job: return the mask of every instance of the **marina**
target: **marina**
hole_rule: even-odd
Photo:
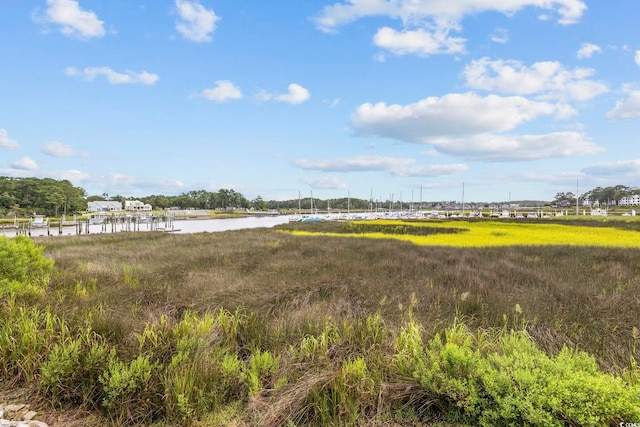
[[[175,229],[173,216],[169,215],[136,216],[132,215],[118,215],[82,217],[76,217],[68,220],[64,218],[47,218],[39,215],[27,220],[20,220],[16,219],[11,223],[4,223],[0,225],[0,235],[10,236],[17,235],[25,235],[31,237],[65,235],[76,235],[96,233],[106,233],[144,231],[171,231]]]
[[[478,209],[460,210],[384,210],[353,212],[312,211],[287,215],[249,215],[236,218],[204,219],[204,215],[196,216],[190,211],[176,215],[173,211],[157,214],[108,214],[100,213],[87,216],[75,216],[71,219],[57,218],[48,218],[38,215],[26,220],[17,218],[10,222],[0,223],[0,235],[9,236],[24,235],[29,237],[62,236],[127,232],[144,232],[148,231],[182,233],[217,232],[250,228],[269,227],[290,222],[304,222],[403,219],[504,218],[524,219],[531,218],[547,218],[567,215],[569,210],[546,210],[534,208],[521,208],[519,209],[495,209],[484,212]],[[583,216],[607,216],[608,212],[604,208],[579,212]],[[635,216],[635,209],[626,216]]]
[[[290,221],[287,216],[248,217],[227,219],[178,220],[173,215],[151,215],[143,217],[127,216],[122,216],[108,216],[99,221],[99,218],[78,218],[68,221],[63,221],[56,219],[44,219],[41,223],[33,221],[25,221],[6,224],[0,224],[0,235],[11,237],[18,235],[25,235],[31,237],[64,236],[129,232],[147,232],[152,231],[178,233],[218,232],[251,228],[270,227]]]

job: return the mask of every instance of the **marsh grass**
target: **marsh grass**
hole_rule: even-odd
[[[555,245],[639,248],[640,244],[638,237],[638,222],[617,219],[610,222],[590,220],[549,220],[545,223],[538,221],[526,221],[474,219],[457,219],[453,221],[431,220],[414,220],[396,219],[387,220],[359,221],[342,225],[327,226],[323,231],[324,224],[319,224],[315,227],[305,227],[300,224],[289,224],[279,227],[295,235],[308,236],[320,233],[327,235],[354,237],[361,237],[371,239],[394,239],[411,242],[415,244],[429,246],[482,247],[513,246],[542,246]]]
[[[147,322],[156,322],[163,316],[178,319],[187,311],[199,313],[240,308],[260,318],[252,324],[265,346],[285,346],[292,338],[321,329],[328,320],[358,320],[378,311],[392,329],[402,323],[414,297],[413,315],[431,335],[451,324],[454,318],[463,318],[471,328],[526,326],[537,343],[547,351],[556,352],[565,344],[593,353],[603,368],[612,370],[625,368],[638,349],[632,352],[633,328],[640,327],[636,316],[640,311],[640,249],[552,246],[530,246],[475,248],[425,247],[394,240],[372,240],[321,236],[311,239],[268,230],[191,235],[174,235],[147,233],[132,235],[106,235],[45,240],[46,253],[56,260],[57,269],[47,301],[68,318],[91,323],[120,345],[127,342],[126,335],[139,330]],[[80,298],[69,291],[69,283],[79,283],[87,289]]]
[[[53,401],[100,408],[115,425],[146,425],[163,421],[197,425],[198,420],[226,419],[229,424],[245,422],[251,425],[368,425],[391,423],[394,418],[417,425],[443,419],[474,425],[483,416],[503,417],[510,409],[492,404],[508,394],[506,389],[492,389],[496,399],[487,397],[485,378],[470,371],[461,389],[441,375],[439,388],[429,388],[417,379],[421,360],[458,354],[470,363],[501,347],[500,336],[521,330],[554,364],[556,356],[582,350],[592,355],[594,366],[637,387],[640,270],[640,249],[556,246],[533,246],[470,248],[428,247],[391,239],[371,240],[320,235],[309,238],[271,230],[248,230],[222,233],[186,235],[154,233],[99,235],[37,240],[57,263],[46,293],[30,300],[28,311],[18,299],[2,299],[1,319],[0,339],[19,345],[13,337],[27,335],[34,325],[51,332],[25,339],[30,349],[21,347],[8,351],[3,345],[3,382],[21,383],[38,377],[44,394]],[[410,360],[404,356],[414,343],[433,343],[433,352]],[[452,353],[441,352],[448,342],[460,347]],[[476,396],[460,394],[475,387],[485,390]],[[480,396],[478,406],[463,403]],[[452,325],[464,325],[464,330],[450,329]],[[127,413],[132,405],[143,410]],[[543,357],[532,350],[529,357]],[[584,375],[595,373],[591,366]]]

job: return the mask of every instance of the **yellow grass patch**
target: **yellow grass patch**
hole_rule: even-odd
[[[377,239],[393,239],[411,242],[418,245],[437,246],[476,247],[525,245],[562,245],[616,247],[640,247],[640,232],[609,227],[598,227],[520,222],[480,221],[423,222],[395,220],[380,220],[367,222],[373,224],[422,226],[434,228],[453,228],[466,230],[458,233],[446,233],[423,236],[404,234],[369,233],[359,234],[321,233],[323,235]],[[302,231],[293,231],[293,235],[317,235],[318,233]]]

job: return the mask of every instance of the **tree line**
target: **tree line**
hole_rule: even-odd
[[[266,204],[267,208],[271,210],[296,210],[300,209],[305,210],[316,209],[324,211],[329,210],[329,209],[338,211],[357,210],[367,210],[371,208],[371,204],[369,200],[366,200],[354,198],[340,198],[324,200],[314,199],[308,198],[294,199],[283,201],[268,201]]]
[[[265,201],[259,196],[250,201],[243,194],[232,189],[221,189],[217,191],[196,190],[185,192],[175,196],[161,195],[153,195],[141,197],[127,197],[119,195],[110,196],[106,194],[88,196],[84,188],[74,186],[69,180],[57,180],[49,178],[24,178],[0,177],[0,216],[12,216],[25,217],[37,214],[57,217],[86,211],[88,201],[105,200],[118,201],[122,203],[126,200],[139,200],[150,205],[159,210],[174,208],[185,209],[232,210],[240,209],[289,211],[317,209],[322,210],[345,211],[349,210],[358,211],[406,207],[410,205],[405,203],[354,198],[339,198],[324,200],[313,199],[309,197],[282,201]],[[640,194],[640,189],[621,185],[607,187],[597,187],[582,194],[579,198],[581,204],[586,200],[603,204],[617,203],[622,197]],[[570,193],[557,193],[551,203],[557,205],[575,203],[575,194]]]
[[[592,204],[597,203],[601,205],[615,205],[624,197],[632,196],[640,193],[640,188],[635,188],[622,185],[615,185],[617,186],[603,187],[597,187],[584,193],[578,197],[578,199],[581,206],[586,200]],[[560,192],[556,194],[552,203],[558,205],[563,205],[575,204],[576,196],[573,192]]]
[[[260,204],[261,199],[258,198],[250,201],[241,194],[232,189],[221,189],[216,192],[212,192],[204,190],[199,190],[184,192],[176,196],[158,195],[154,195],[132,198],[119,195],[111,196],[106,194],[91,196],[86,201],[107,200],[124,202],[126,200],[139,200],[150,205],[155,209],[161,210],[170,208],[189,209],[247,209],[252,207],[256,204]]]
[[[110,196],[106,193],[88,196],[85,189],[74,186],[69,180],[57,180],[49,178],[24,178],[0,177],[0,216],[8,216],[29,217],[37,214],[57,217],[86,211],[88,202],[101,200],[116,201],[123,203],[127,200],[138,200],[151,205],[156,209],[178,208],[183,209],[248,209],[267,210],[267,203],[262,200],[260,196],[253,200],[249,200],[242,194],[232,189],[221,189],[216,192],[202,190],[185,192],[176,196],[154,195],[143,197],[127,197],[119,195]]]
[[[640,188],[635,188],[622,185],[617,185],[612,187],[598,187],[585,193],[581,196],[581,200],[587,200],[592,203],[597,201],[601,205],[617,204],[618,201],[624,197],[632,196],[640,193]]]
[[[38,214],[49,216],[60,216],[86,210],[86,192],[83,188],[77,187],[67,180],[56,180],[49,178],[22,178],[0,177],[0,214],[22,217]]]

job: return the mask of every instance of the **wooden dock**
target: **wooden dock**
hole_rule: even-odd
[[[0,231],[2,235],[23,235],[31,237],[59,235],[78,235],[96,233],[134,232],[143,231],[161,231],[168,232],[175,231],[174,226],[175,217],[170,214],[164,214],[143,216],[137,215],[120,214],[89,218],[83,217],[75,217],[72,221],[64,218],[50,218],[36,221],[32,219],[25,221],[16,220],[13,224],[0,224]]]

